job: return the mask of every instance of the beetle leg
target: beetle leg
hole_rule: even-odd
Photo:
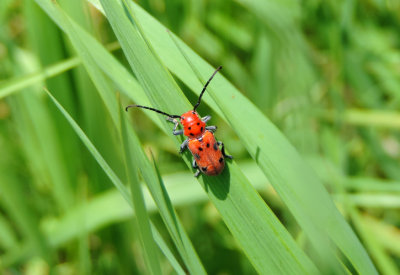
[[[197,170],[195,174],[194,173],[194,177],[196,177],[197,178],[200,174],[200,170]]]
[[[176,119],[169,117],[167,117],[166,120],[173,123],[176,123],[178,121]]]
[[[175,124],[173,130],[173,135],[182,135],[183,133],[183,129],[179,130],[176,130],[177,126],[178,128],[179,122],[177,120],[169,117],[168,116],[166,120],[171,122]]]
[[[224,144],[220,141],[217,142],[218,145],[222,145],[221,149],[222,153],[225,158],[233,159],[233,156],[229,155],[228,155],[225,153]]]
[[[199,171],[198,166],[194,158],[192,162],[192,167],[197,170],[195,174],[193,175],[196,177],[198,177],[200,173],[200,169]]]
[[[189,140],[187,139],[180,145],[180,149],[179,153],[183,153],[183,151],[187,148]]]
[[[183,133],[183,129],[179,129],[181,130],[175,130],[173,131],[173,135],[182,135]]]
[[[208,115],[200,119],[204,122],[206,122],[210,120],[212,118],[210,117],[212,116]]]
[[[206,126],[205,129],[211,131],[213,133],[217,130],[217,126]]]

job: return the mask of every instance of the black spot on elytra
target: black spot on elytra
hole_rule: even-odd
[[[194,136],[194,134],[192,133],[189,134],[192,136]]]
[[[207,167],[201,167],[202,171],[206,172],[207,171]]]
[[[210,144],[208,143],[206,145],[208,149],[210,146]]]
[[[191,130],[191,127],[188,127],[189,130]]]
[[[196,153],[195,152],[194,156],[198,161],[200,159],[200,155]]]
[[[219,160],[220,163],[222,163],[224,159],[223,158],[222,156]]]
[[[203,131],[203,127],[201,127],[201,133]]]
[[[218,151],[216,150],[218,150],[218,146],[217,143],[214,143],[213,146],[214,150]]]
[[[199,121],[197,124],[198,125],[200,125]]]
[[[199,151],[203,151],[203,148],[201,147],[198,148]]]

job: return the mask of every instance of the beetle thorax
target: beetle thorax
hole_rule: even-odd
[[[188,111],[181,116],[181,120],[180,121],[184,129],[184,135],[190,138],[197,138],[201,137],[205,130],[205,126],[206,126],[205,122],[202,121],[197,112],[193,111]]]

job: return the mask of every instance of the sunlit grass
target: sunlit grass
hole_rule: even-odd
[[[102,273],[139,274],[264,273],[268,274],[341,273],[382,274],[399,274],[400,236],[397,232],[400,182],[399,116],[398,44],[396,6],[382,3],[326,3],[312,2],[302,5],[294,1],[181,1],[97,1],[4,0],[0,5],[0,88],[0,210],[0,266],[10,272],[16,269],[23,272],[95,274]],[[177,149],[182,139],[171,134],[172,127],[163,116],[150,112],[122,112],[124,106],[132,102],[158,108],[177,115],[191,108],[208,76],[219,65],[225,67],[209,86],[199,110],[201,115],[212,114],[212,125],[219,126],[216,136],[234,157],[221,176],[193,178],[190,153],[179,155]]]

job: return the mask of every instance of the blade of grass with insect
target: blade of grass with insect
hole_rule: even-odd
[[[103,65],[104,67],[104,62]],[[107,71],[107,70],[106,69],[106,71]]]
[[[131,198],[127,189],[104,159],[97,150],[83,131],[79,126],[68,113],[52,95],[47,91],[49,96],[60,111],[65,117],[68,121],[81,140],[110,179],[122,196],[127,202],[132,209],[133,206]],[[165,244],[164,240],[162,239],[155,238],[156,242],[164,242],[159,246],[165,248],[169,248]],[[163,252],[164,254],[172,256],[173,254],[168,250]],[[153,232],[157,231],[156,227],[153,224],[152,227]],[[152,236],[161,236],[158,232]],[[177,270],[181,270],[181,268],[177,268]],[[177,262],[176,260],[173,262]]]
[[[334,254],[329,250],[325,248],[330,245],[329,244],[325,239],[320,238],[317,242],[321,245],[321,249],[317,249],[319,250],[319,254],[317,255],[321,258],[318,259],[321,270],[324,274],[325,270],[326,272],[331,271],[337,273],[347,273],[342,268],[341,269],[342,265],[337,265],[332,261],[329,259],[335,258]],[[202,79],[200,74],[193,64],[189,58],[179,45],[178,42],[170,32],[168,32],[170,35],[171,39],[179,50],[182,55],[190,66],[192,70],[196,75],[201,83],[204,83],[205,81],[206,80]],[[325,242],[324,248],[322,250],[322,244]],[[211,88],[208,89],[212,92]]]
[[[343,267],[338,258],[334,257],[335,249],[329,244],[327,239],[324,235],[319,233],[320,231],[317,227],[319,227],[318,223],[314,223],[312,220],[308,220],[310,216],[303,215],[302,220],[299,222],[312,238],[310,238],[311,242],[315,244],[315,248],[318,252],[317,256],[319,257],[318,261],[321,268],[326,271],[331,270],[337,270],[334,272],[346,273],[342,268]],[[263,163],[260,160],[259,155],[261,146],[257,146],[254,157],[261,168],[266,168],[266,166],[269,166],[268,172],[265,172],[267,177],[271,176],[271,172],[270,168],[273,168],[272,162],[268,161]],[[272,172],[272,176],[277,176],[274,180],[269,177],[270,180],[274,183],[281,182],[284,178],[280,178],[279,174],[278,169]],[[197,71],[191,62],[187,57],[186,59],[196,73],[196,74],[201,80],[202,76]],[[232,118],[227,120],[232,123],[234,119],[234,114],[228,111],[225,116]],[[247,130],[243,127],[237,128],[237,132],[246,133],[249,131],[249,127],[246,126]],[[221,99],[215,99],[214,95],[211,87],[210,93],[216,102]],[[284,190],[282,194],[291,196],[291,194],[286,192],[289,190]],[[282,188],[278,188],[273,184],[278,192],[283,190]],[[316,210],[310,207],[307,211],[311,213],[311,208],[313,211]],[[256,116],[249,117],[246,119],[252,119]],[[264,137],[264,135],[260,135],[257,137]],[[204,78],[200,81],[204,83]],[[318,226],[313,227],[313,223]],[[237,117],[235,118],[239,120],[241,118]],[[261,157],[261,160],[267,160]],[[244,116],[241,116],[243,120]],[[268,156],[270,159],[271,155]],[[242,135],[238,134],[240,136],[244,136]],[[237,110],[233,112],[237,112]],[[242,114],[241,112],[238,113]],[[293,199],[294,197],[290,198]]]
[[[120,106],[119,111],[119,116],[121,133],[121,137],[125,159],[124,160],[128,183],[130,186],[135,215],[136,215],[135,219],[139,231],[142,248],[144,252],[144,256],[148,271],[151,274],[161,274],[161,269],[158,255],[150,227],[150,219],[147,212],[137,172],[139,170],[137,166],[134,165],[133,155],[133,151],[130,146],[127,127],[127,121],[125,117],[126,114],[122,113],[122,109]]]
[[[151,184],[149,187],[157,203],[159,203],[162,216],[170,231],[174,233],[174,239],[177,245],[181,249],[180,253],[185,257],[185,255],[191,255],[192,260],[197,261],[197,255],[193,254],[193,249],[187,236],[183,229],[182,225],[178,222],[175,214],[172,210],[172,206],[169,200],[161,190],[159,189],[160,183],[151,176],[151,168],[148,166],[142,170],[142,175],[145,171],[150,180],[146,182]],[[57,23],[62,26],[64,30],[72,36],[72,40],[76,42],[80,39],[79,35],[83,35],[85,32],[78,28],[76,24],[68,24],[67,21],[62,19],[63,15],[60,12],[59,7],[54,6],[48,1],[38,1],[47,12],[51,12],[53,18],[57,18]],[[89,62],[93,61],[91,53],[95,52],[95,49],[87,47],[86,48],[85,43],[78,43],[74,44],[80,48],[78,52],[82,53],[82,57],[88,57],[85,59]],[[109,111],[115,119],[115,115],[118,111],[114,105],[107,101],[104,103],[109,109]],[[95,82],[98,86],[101,93],[105,93],[109,88],[103,85],[105,82],[102,80]],[[100,78],[93,74],[96,70],[92,63],[89,68],[96,80]],[[128,133],[132,136],[128,139],[132,141],[137,139],[132,138],[133,132],[131,131]],[[142,157],[138,163],[143,163],[145,158]],[[108,54],[109,53],[102,48],[103,52]],[[110,95],[104,95],[104,98],[108,98]],[[68,22],[73,22],[70,18]],[[119,128],[118,124],[115,128]],[[142,150],[140,154],[144,154]],[[189,259],[186,263],[190,263]],[[139,157],[137,153],[135,156]]]
[[[134,158],[134,163],[133,167],[139,167],[141,174],[149,189],[167,228],[179,252],[189,271],[195,274],[204,274],[205,272],[203,267],[183,226],[174,210],[172,203],[166,190],[163,181],[158,177],[154,167],[145,155],[143,150],[140,146],[131,147],[133,152],[131,154]],[[130,134],[129,140],[135,144],[139,144],[139,138],[134,134]]]
[[[51,98],[56,105],[65,116],[82,141],[91,153],[113,183],[130,206],[132,209],[132,201],[128,191],[118,177],[102,157],[94,146],[90,141],[82,130],[63,108],[50,93],[48,93]],[[175,263],[178,263],[169,249],[153,224],[152,225],[153,235],[160,248],[164,248],[163,252],[170,261],[170,262],[178,273],[183,269],[179,266],[174,266]]]
[[[106,79],[94,64],[93,60],[90,55],[86,54],[89,50],[81,41],[74,28],[73,25],[68,22],[64,22],[64,26],[72,41],[75,47],[77,47],[78,52],[83,55],[83,62],[98,90],[113,119],[113,120],[116,125],[118,120],[117,115],[117,108],[116,102],[112,96],[111,89]],[[157,257],[154,257],[156,252],[151,248],[151,243],[150,236],[145,233],[140,236],[145,237],[146,240],[140,239],[147,244],[144,246],[146,258],[148,263],[149,270],[152,270],[153,274],[159,274],[159,266],[157,269]],[[143,212],[144,207],[142,207],[139,213],[141,213],[139,218],[143,218],[143,216],[147,216],[147,213]],[[141,222],[139,227],[143,233],[144,220],[141,219]],[[132,194],[134,196],[138,196],[137,191]],[[68,21],[70,19],[66,18],[64,19]],[[136,203],[136,208],[139,207]],[[118,125],[115,127],[118,128]]]
[[[319,241],[318,242],[321,244],[323,243],[322,238],[321,238],[317,240]],[[325,257],[329,259],[333,258],[335,258],[330,255],[328,256]],[[341,269],[341,265],[338,265],[337,269]],[[244,243],[249,244],[250,242],[248,240]],[[210,186],[214,186],[216,184],[212,184],[211,182]],[[328,252],[329,252],[329,250],[325,250],[328,251],[325,254]],[[253,252],[255,251],[254,249]],[[255,252],[258,253],[260,252]],[[180,103],[179,105],[181,105]],[[237,178],[236,176],[235,178]],[[122,46],[123,48],[123,45]],[[157,82],[158,84],[158,81]]]
[[[153,25],[154,25],[154,24],[153,23]],[[152,25],[151,24],[151,26],[152,26]],[[159,33],[159,30],[158,31]],[[156,33],[157,33],[157,32],[156,31]],[[165,56],[164,55],[164,57],[165,57]],[[103,64],[104,66],[104,63]],[[210,105],[211,105],[211,104],[210,103]]]
[[[186,234],[174,211],[170,200],[161,187],[163,184],[159,181],[147,159],[144,155],[143,151],[139,149],[140,146],[137,138],[130,128],[129,139],[133,144],[131,147],[140,150],[135,150],[132,155],[136,160],[136,167],[140,167],[143,177],[145,178],[149,188],[160,210],[161,215],[165,222],[172,236],[174,241],[177,246],[189,269],[195,272],[196,270],[201,272],[201,265],[197,264],[198,260],[197,256],[194,251],[189,239]],[[78,35],[76,29],[73,24],[68,24],[66,21],[65,29],[70,36],[75,46],[77,46],[84,59],[83,60],[84,63],[89,62],[86,66],[99,90],[106,105],[114,121],[116,121],[117,107],[107,99],[112,95],[111,90],[94,64],[93,60],[89,54],[90,49],[86,47],[84,43],[81,43]],[[115,123],[118,129],[119,124]]]
[[[228,226],[241,244],[249,258],[260,272],[267,270],[273,270],[277,272],[292,272],[300,270],[307,272],[316,272],[315,268],[309,260],[298,247],[270,210],[240,172],[236,165],[227,165],[233,169],[226,168],[225,174],[217,178],[204,177],[200,180],[213,191],[208,194],[221,213]],[[181,93],[171,77],[147,47],[149,46],[142,38],[140,34],[133,26],[128,17],[133,20],[134,16],[131,14],[127,16],[121,6],[112,1],[103,1],[102,3],[108,18],[119,40],[127,58],[142,85],[147,92],[153,105],[163,110],[174,114],[179,110],[184,111],[183,107],[190,108],[185,97]],[[190,163],[187,153],[184,157],[189,167]],[[285,260],[285,265],[277,264]],[[231,169],[231,176],[227,171]]]
[[[250,154],[257,162],[305,232],[309,238],[320,251],[326,249],[315,240],[325,240],[327,236],[341,249],[343,253],[360,273],[375,274],[375,269],[365,250],[350,227],[336,208],[328,194],[314,173],[302,159],[293,147],[274,125],[237,90],[228,81],[221,77],[216,77],[212,85],[219,93],[211,93],[213,100],[206,93],[203,100],[220,114],[223,109],[223,116],[233,128]],[[191,71],[182,55],[170,39],[163,26],[134,3],[131,4],[146,36],[165,65],[184,83],[196,93],[201,91],[201,85]],[[184,51],[201,74],[203,79],[207,78],[214,69],[177,38],[176,38]],[[163,107],[173,107],[171,102]],[[215,108],[214,101],[218,103],[219,108]],[[95,0],[89,0],[95,4]]]

